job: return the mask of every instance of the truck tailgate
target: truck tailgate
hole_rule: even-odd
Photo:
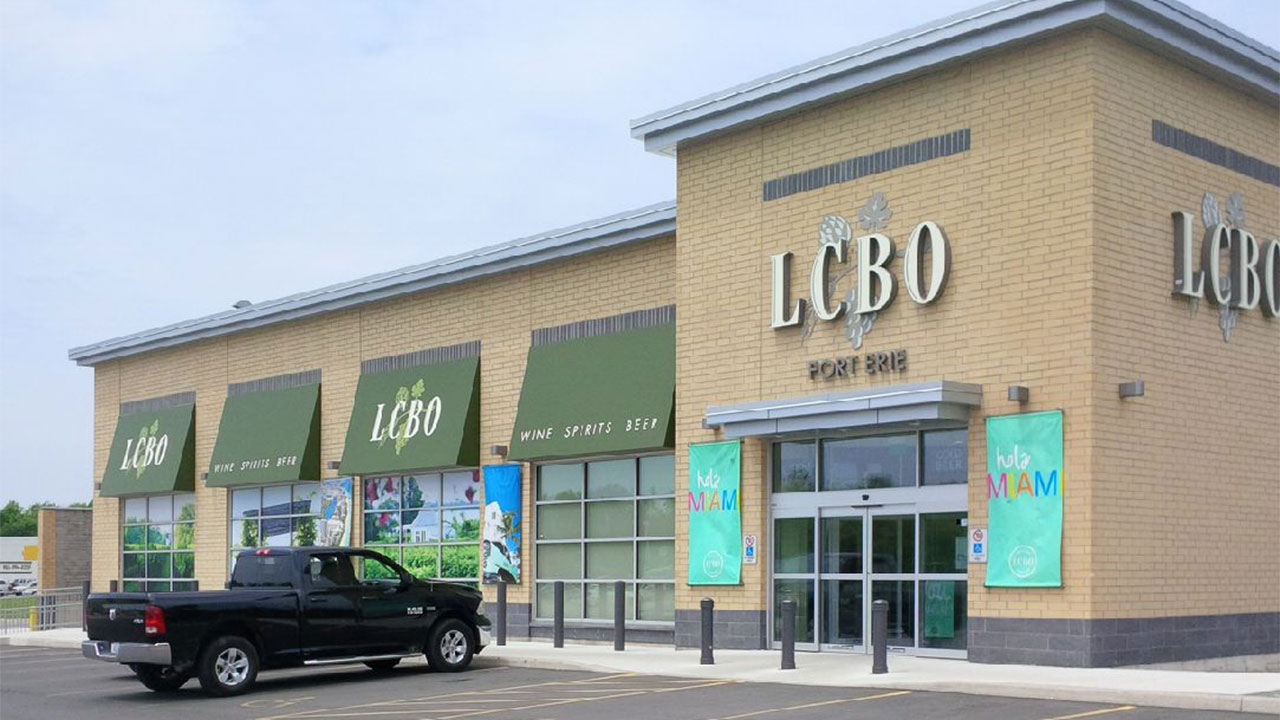
[[[144,630],[144,609],[148,603],[148,595],[144,593],[112,593],[91,595],[88,600],[87,632],[90,639],[115,642],[150,642]]]

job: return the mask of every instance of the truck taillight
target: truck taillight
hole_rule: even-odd
[[[166,633],[166,626],[164,614],[162,608],[155,605],[147,605],[144,610],[144,630],[147,635],[160,635]]]

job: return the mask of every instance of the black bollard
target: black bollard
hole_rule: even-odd
[[[558,648],[563,648],[564,644],[564,585],[563,581],[555,581],[554,586],[554,605],[553,628],[553,647]]]
[[[192,590],[195,591],[199,591],[199,580],[194,580],[192,583]]]
[[[87,631],[87,613],[88,615],[87,605],[88,597],[90,593],[90,581],[82,581],[82,604],[81,608],[82,620],[82,631]]]
[[[111,580],[109,583],[109,592],[114,593],[118,592],[118,580]]]
[[[701,652],[700,665],[714,665],[713,648],[713,628],[714,600],[710,598],[702,598],[701,603]]]
[[[496,620],[497,624],[496,633],[496,644],[499,646],[506,646],[507,614],[507,586],[505,581],[499,581],[497,585],[497,601]]]
[[[781,607],[781,670],[795,669],[795,632],[796,602],[791,599],[782,600]]]
[[[625,582],[616,580],[614,588],[614,651],[625,651],[626,590]]]
[[[888,672],[887,663],[887,621],[888,605],[887,601],[881,599],[872,601],[872,616],[873,674],[883,674]]]

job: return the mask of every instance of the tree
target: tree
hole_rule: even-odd
[[[33,504],[24,510],[17,502],[11,500],[0,509],[0,536],[9,537],[28,537],[37,535],[37,516],[39,508],[48,504]]]

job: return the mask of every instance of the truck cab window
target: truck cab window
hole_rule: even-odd
[[[389,584],[394,585],[400,582],[400,572],[394,566],[378,557],[370,555],[361,555],[353,557],[357,576],[362,584]]]
[[[349,587],[356,584],[355,577],[348,557],[337,554],[312,555],[308,563],[307,570],[313,588],[324,588]]]
[[[229,587],[292,587],[292,575],[291,558],[283,555],[243,555],[237,559]]]

